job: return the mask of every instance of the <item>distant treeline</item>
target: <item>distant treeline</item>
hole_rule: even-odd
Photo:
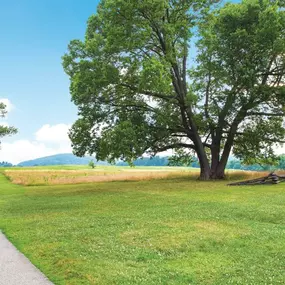
[[[168,157],[164,157],[154,156],[156,157],[148,158],[143,158],[135,160],[133,163],[136,166],[167,166],[169,162],[168,159]],[[120,166],[126,166],[129,164],[126,162],[119,162],[115,165]]]
[[[254,164],[255,165],[244,165],[240,160],[233,158],[230,159],[227,165],[227,169],[245,170],[258,171],[268,171],[278,169],[285,169],[285,155],[279,156],[279,162],[274,166]],[[80,164],[85,164],[87,165],[91,158],[86,158],[82,161],[71,159],[69,155],[61,155],[59,160],[59,155],[53,157],[47,157],[52,159],[43,158],[45,159],[37,165],[49,165]],[[169,166],[169,157],[164,157],[156,156],[151,158],[149,157],[135,160],[133,164],[136,166]],[[199,162],[194,158],[192,163],[187,166],[199,169]],[[9,162],[4,161],[0,163],[0,167],[13,167],[13,164]],[[30,162],[25,163],[17,165],[19,166],[36,166],[35,160]],[[125,162],[119,162],[115,165],[120,166],[126,166],[129,165]],[[104,162],[94,162],[98,165],[105,164],[108,164]],[[186,166],[182,164],[176,166]]]
[[[285,169],[285,155],[283,155],[279,157],[279,161],[277,165],[276,166],[262,165],[257,164],[251,165],[245,165],[238,159],[233,158],[229,160],[229,161],[226,168],[229,169],[243,170],[260,171],[268,170],[281,169]],[[164,157],[154,156],[156,157],[148,158],[143,158],[135,160],[133,163],[136,166],[167,166],[169,165],[169,161],[168,157]],[[194,161],[188,165],[190,167],[199,168],[199,163],[197,159],[193,159]],[[120,162],[116,164],[119,166],[125,166],[129,165],[125,162]],[[181,164],[177,166],[186,166]]]
[[[262,165],[258,164],[250,165],[246,165],[242,164],[240,160],[236,159],[233,159],[228,162],[227,167],[228,169],[232,169],[258,171],[271,171],[281,169],[279,170],[284,170],[285,168],[285,155],[282,155],[278,157],[280,158],[279,159],[275,166],[267,165]]]
[[[168,166],[169,164],[169,158],[167,157],[162,157],[156,156],[154,157],[146,157],[139,159],[136,160],[132,163],[136,166]],[[187,166],[192,167],[199,168],[199,164],[197,160],[196,160],[189,165]],[[119,162],[115,165],[120,166],[126,166],[129,164],[125,162]],[[175,166],[185,166],[182,163],[179,165],[179,163]]]
[[[0,162],[0,167],[12,167],[13,165],[14,164],[5,161],[1,161],[3,162]]]

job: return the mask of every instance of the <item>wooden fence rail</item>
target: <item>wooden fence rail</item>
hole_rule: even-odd
[[[272,184],[276,184],[280,183],[285,182],[285,175],[278,175],[273,172],[268,175],[269,176],[261,177],[256,179],[248,180],[237,182],[232,183],[228,184],[229,186],[246,185],[253,185]]]

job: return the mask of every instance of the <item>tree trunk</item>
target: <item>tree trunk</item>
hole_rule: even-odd
[[[220,146],[219,146],[216,141],[212,146],[211,151],[211,178],[214,177],[215,177],[216,171],[218,167],[219,163],[220,155]]]
[[[212,168],[211,171],[211,177],[209,178],[214,179],[224,179],[225,177],[225,166],[224,166],[221,164],[219,164],[217,168],[213,170]]]
[[[196,147],[196,152],[199,160],[200,166],[200,175],[199,179],[202,180],[209,180],[211,175],[211,171],[209,161],[207,155],[200,137],[199,136],[197,131],[194,135],[193,141]],[[194,128],[195,127],[191,128],[194,129]]]
[[[204,167],[200,166],[200,173],[199,180],[206,181],[211,179],[211,172],[210,167]]]
[[[210,167],[208,161],[206,162],[208,163],[201,162],[201,160],[199,160],[200,162],[200,175],[199,179],[202,180],[209,180],[214,179],[212,180],[224,179],[225,177],[225,166],[223,163],[219,163],[219,161],[216,165],[216,163]]]
[[[211,173],[210,178],[213,179],[224,179],[225,177],[225,166],[226,166],[220,159],[220,146],[218,145],[213,145],[212,149],[211,150]]]
[[[243,113],[239,113],[235,119],[232,125],[223,149],[221,157],[220,158],[221,144],[221,140],[216,137],[213,140],[211,151],[212,160],[211,161],[211,172],[210,179],[224,179],[225,177],[225,170],[230,154],[234,141],[235,134],[237,130],[239,124],[244,117],[245,115],[244,111],[243,109]],[[221,131],[220,134],[221,136]]]
[[[202,180],[210,180],[211,176],[211,170],[207,156],[204,149],[203,148],[199,151],[201,152],[197,151],[197,153],[200,165],[200,174],[199,179]]]

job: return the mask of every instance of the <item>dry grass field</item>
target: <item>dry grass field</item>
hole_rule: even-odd
[[[178,178],[189,177],[194,178],[198,176],[199,169],[167,167],[141,167],[137,168],[113,167],[101,167],[94,169],[77,169],[71,170],[49,169],[40,169],[6,170],[4,173],[6,176],[12,183],[26,186],[75,184],[101,182],[116,181],[140,181],[156,179]],[[234,179],[236,180],[245,178],[252,179],[265,175],[269,172],[257,172],[233,171],[228,171],[227,175],[230,179]]]
[[[176,169],[171,168],[167,169],[150,169],[152,170],[144,169],[122,169],[110,167],[109,169],[105,167],[100,169],[90,170],[35,170],[37,169],[29,170],[9,170],[5,171],[5,174],[12,183],[29,186],[36,185],[47,185],[70,184],[74,184],[98,182],[117,181],[136,181],[167,178],[178,177],[186,177],[190,175],[197,175],[197,172],[190,171],[186,169]]]

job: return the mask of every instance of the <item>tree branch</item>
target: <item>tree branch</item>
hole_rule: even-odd
[[[119,84],[123,87],[129,88],[131,90],[143,95],[145,95],[157,98],[169,101],[169,100],[174,99],[176,99],[176,96],[161,94],[163,93],[153,92],[149,90],[143,90],[135,86],[134,86],[124,83]]]
[[[196,149],[194,145],[193,144],[179,143],[174,143],[176,144],[172,144],[159,148],[155,149],[156,152],[161,152],[165,151],[169,149],[182,148],[188,148],[196,150],[194,149]]]
[[[206,144],[208,140],[211,135],[211,132],[209,132],[209,133],[205,139],[204,142],[204,144]]]
[[[211,79],[211,73],[208,74],[208,79],[206,88],[205,101],[204,107],[205,115],[206,119],[209,119],[210,118],[209,113],[209,109],[208,111],[209,105],[209,98]]]
[[[276,117],[281,116],[285,116],[285,113],[273,113],[257,112],[250,112],[246,114],[248,115],[246,116],[268,116],[272,117],[273,116],[278,116]]]
[[[171,136],[175,137],[186,138],[190,138],[186,135],[188,134],[172,134]]]

